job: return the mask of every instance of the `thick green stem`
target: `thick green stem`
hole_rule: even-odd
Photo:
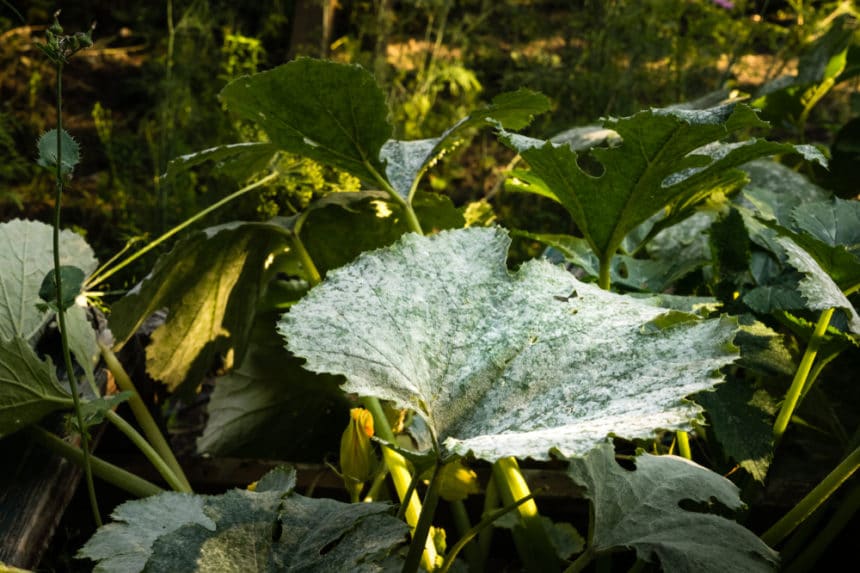
[[[238,190],[230,195],[207,207],[173,228],[166,232],[142,249],[136,252],[114,267],[101,273],[87,282],[87,287],[91,288],[103,282],[133,262],[178,233],[219,208],[249,192],[268,183],[277,178],[279,174],[275,172]]]
[[[585,570],[586,567],[591,563],[595,556],[595,553],[589,548],[580,555],[563,573],[579,573]]]
[[[137,497],[146,497],[158,494],[164,491],[156,485],[133,474],[115,465],[94,456],[89,457],[93,473],[101,479]],[[38,426],[31,426],[25,430],[36,442],[77,464],[82,465],[84,460],[84,454],[82,450],[69,444],[57,436]]]
[[[417,573],[424,556],[426,545],[432,542],[429,533],[438,503],[441,484],[441,464],[437,462],[434,467],[429,486],[425,495],[419,519],[413,533],[413,537],[402,571],[404,573]],[[435,562],[432,567],[435,568]]]
[[[680,430],[676,432],[677,444],[678,442],[679,455],[684,458],[690,460],[692,459],[688,432]]]
[[[598,286],[602,289],[609,291],[611,284],[611,264],[612,254],[607,257],[600,259],[599,268]]]
[[[417,495],[413,493],[407,497],[412,480],[412,476],[406,461],[400,454],[387,447],[382,447],[383,458],[389,471],[396,490],[402,504],[407,505],[404,513],[407,524],[415,531],[421,514],[421,503]],[[395,443],[395,437],[381,404],[378,399],[371,397],[366,397],[361,400],[374,418],[374,430],[381,438],[391,443]],[[425,545],[422,561],[422,565],[429,571],[435,568],[436,552],[432,540],[428,539]]]
[[[191,487],[178,478],[174,472],[149,443],[125,420],[120,416],[111,410],[106,413],[106,418],[112,423],[125,435],[129,438],[132,442],[150,462],[173,490],[186,493],[192,493]]]
[[[524,529],[521,535],[521,539],[517,546],[526,569],[531,572],[540,573],[548,573],[554,571],[559,571],[559,563],[555,556],[555,551],[545,529],[536,504],[533,499],[517,507]],[[493,475],[500,493],[500,497],[506,506],[532,494],[531,493],[514,457],[500,458],[493,466]],[[515,537],[518,529],[514,529]]]
[[[127,402],[137,422],[140,426],[149,442],[161,458],[169,467],[173,475],[178,479],[181,486],[177,491],[193,491],[186,476],[168,443],[136,389],[130,377],[111,349],[100,341],[98,343],[101,354],[109,370],[113,375],[119,389],[133,393]]]
[[[860,447],[858,447],[844,460],[817,486],[808,494],[789,512],[761,536],[762,540],[770,546],[774,546],[783,540],[818,507],[828,499],[860,466]]]
[[[54,276],[56,288],[57,317],[61,340],[64,362],[74,404],[74,410],[81,433],[81,445],[83,453],[83,464],[89,499],[95,522],[100,528],[102,522],[94,487],[89,449],[89,439],[83,420],[78,392],[78,386],[70,353],[63,301],[62,284],[60,269],[60,246],[59,241],[61,221],[61,209],[63,189],[62,156],[62,135],[63,131],[62,114],[62,64],[57,62],[56,73],[57,82],[56,103],[57,120],[56,181],[55,212],[53,234],[53,248]]]
[[[776,442],[780,441],[796,408],[822,341],[835,309],[827,309],[822,312],[819,318],[797,370],[791,385],[784,400],[774,426],[774,438]]]

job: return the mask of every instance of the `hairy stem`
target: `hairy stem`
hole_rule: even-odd
[[[689,436],[688,432],[679,430],[676,433],[677,442],[680,456],[686,459],[691,460],[692,458],[689,440]]]
[[[81,445],[83,453],[83,464],[89,499],[95,523],[100,527],[102,523],[93,481],[92,470],[90,462],[89,439],[83,420],[77,382],[70,353],[63,301],[62,281],[60,270],[60,244],[59,240],[61,223],[61,212],[63,189],[62,156],[62,135],[63,131],[62,112],[62,63],[57,62],[56,67],[57,89],[56,93],[57,133],[56,166],[56,189],[53,234],[53,250],[54,276],[56,288],[57,316],[58,324],[61,340],[63,357],[74,405],[74,409],[81,435]]]
[[[91,455],[89,459],[93,473],[101,479],[137,497],[146,497],[161,493],[165,490],[152,483],[115,465]],[[31,426],[22,431],[27,432],[34,441],[69,460],[83,466],[84,458],[84,452],[80,449],[69,444],[54,434],[38,426]]]
[[[775,423],[773,432],[775,441],[779,442],[785,432],[789,422],[799,402],[800,397],[807,382],[811,370],[824,336],[835,309],[827,309],[822,312],[819,318],[797,370],[791,385],[787,393]]]
[[[377,182],[402,209],[406,217],[406,221],[411,231],[420,235],[424,234],[422,228],[415,212],[409,200],[403,198],[379,172],[367,161],[364,161],[364,165],[374,176]]]

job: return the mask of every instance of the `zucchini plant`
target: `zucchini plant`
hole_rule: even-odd
[[[315,425],[343,435],[339,468],[354,504],[296,494],[294,469],[281,467],[247,488],[213,496],[193,494],[168,454],[157,451],[173,492],[160,493],[124,475],[97,470],[143,498],[122,504],[78,553],[104,571],[166,571],[487,570],[492,530],[510,527],[521,565],[529,571],[582,571],[589,567],[622,564],[671,571],[772,571],[780,567],[780,547],[801,564],[820,541],[790,535],[849,478],[859,464],[856,440],[842,426],[844,458],[806,498],[764,532],[743,526],[744,491],[719,472],[718,456],[730,460],[755,481],[763,482],[798,404],[814,391],[827,363],[845,351],[856,353],[860,322],[851,298],[860,286],[860,212],[855,201],[836,200],[767,156],[788,154],[826,164],[820,150],[751,136],[767,127],[752,108],[734,101],[706,109],[658,109],[604,121],[608,143],[589,149],[520,135],[535,115],[549,110],[547,97],[525,90],[502,95],[431,140],[393,141],[383,93],[362,67],[300,58],[270,71],[236,79],[221,92],[225,108],[257,126],[267,141],[227,145],[175,160],[174,171],[212,160],[231,167],[254,165],[236,198],[277,178],[275,154],[304,156],[361,179],[363,191],[328,194],[297,215],[260,222],[236,222],[189,233],[156,263],[150,275],[111,308],[113,343],[87,338],[122,378],[112,356],[157,309],[168,311],[146,350],[148,373],[178,394],[193,392],[216,363],[223,371],[209,405],[210,421],[197,446],[206,452],[245,451],[263,441],[279,443],[280,452],[297,453]],[[510,173],[509,189],[549,197],[569,212],[579,235],[547,235],[480,225],[445,197],[421,191],[422,178],[448,151],[479,129],[492,129],[527,165]],[[6,297],[0,383],[5,411],[3,433],[34,425],[48,412],[70,408],[68,393],[28,344],[52,312],[28,302],[14,308],[9,301],[33,297],[29,270],[0,276]],[[579,527],[542,515],[519,465],[552,459],[589,503],[589,523]],[[547,256],[511,270],[506,259],[512,234],[547,244]],[[463,499],[478,492],[470,465],[492,466],[481,515],[471,514]],[[93,290],[129,259],[94,270],[88,254],[81,288]],[[0,244],[0,256],[45,266],[11,238]],[[441,529],[435,510],[448,502],[458,531]],[[0,237],[10,237],[14,226],[44,234],[40,225],[18,221],[0,225]],[[688,432],[712,455],[691,461]],[[381,501],[390,475],[397,503]],[[68,237],[67,243],[88,252],[81,238]],[[788,338],[803,346],[793,353]]]

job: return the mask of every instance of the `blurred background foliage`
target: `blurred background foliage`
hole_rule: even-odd
[[[221,0],[162,0],[158,2],[79,0],[61,4],[67,30],[83,29],[96,20],[96,45],[73,60],[64,73],[66,127],[83,144],[84,160],[71,185],[64,221],[86,234],[103,260],[136,236],[154,236],[237,189],[237,182],[209,170],[191,171],[169,180],[161,177],[172,158],[221,144],[257,139],[261,136],[227,114],[216,96],[229,80],[305,55],[358,63],[373,71],[388,96],[395,137],[406,139],[432,137],[499,93],[525,87],[547,94],[554,110],[533,124],[532,135],[548,137],[575,126],[594,124],[602,117],[630,115],[641,109],[689,101],[721,89],[757,95],[779,77],[803,77],[803,60],[823,38],[849,46],[845,70],[801,121],[771,113],[777,137],[821,144],[847,156],[847,174],[858,159],[857,7],[853,1],[693,0],[266,0],[246,4]],[[0,4],[0,221],[20,217],[48,220],[53,184],[32,162],[36,137],[53,124],[53,71],[34,46],[59,3],[42,0],[3,0]],[[499,181],[512,155],[485,132],[433,169],[426,181],[426,190],[448,194],[458,206],[487,199],[469,209],[485,209],[484,217],[516,228],[570,233],[570,223],[559,209],[536,198],[505,193]],[[358,181],[305,160],[280,156],[278,182],[205,222],[294,214],[325,192],[357,190]],[[139,279],[148,262],[126,274],[114,288],[123,288]],[[856,186],[843,186],[843,194],[857,194]],[[840,35],[826,36],[837,25]]]

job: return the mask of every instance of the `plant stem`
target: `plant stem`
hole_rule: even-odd
[[[601,289],[609,291],[611,282],[611,261],[612,257],[611,255],[605,258],[601,258],[599,264],[599,270],[598,285]]]
[[[98,345],[106,365],[116,381],[117,385],[121,390],[131,392],[132,396],[128,400],[129,405],[136,420],[140,426],[149,442],[160,457],[169,467],[181,486],[177,491],[193,491],[186,476],[168,443],[136,389],[130,377],[111,349],[99,339]]]
[[[129,438],[132,442],[150,462],[173,490],[186,493],[192,493],[191,487],[185,484],[178,478],[167,464],[149,443],[124,419],[113,411],[109,409],[104,416],[119,429],[125,436]]]
[[[384,191],[386,191],[389,195],[403,210],[406,216],[406,221],[411,231],[420,235],[424,234],[419,221],[410,201],[402,197],[380,173],[371,165],[369,161],[365,161],[364,165],[373,175]]]
[[[56,188],[53,236],[53,251],[54,273],[56,292],[58,328],[60,333],[64,362],[74,404],[74,409],[81,435],[81,446],[83,453],[83,464],[89,499],[96,526],[101,527],[102,522],[95,492],[89,456],[89,440],[82,416],[78,387],[70,352],[65,317],[65,309],[63,305],[62,283],[60,269],[60,246],[59,241],[61,221],[61,209],[63,189],[62,156],[62,135],[63,131],[62,114],[62,63],[57,62],[56,67],[57,89],[56,93],[57,133],[56,168]]]
[[[405,459],[395,451],[387,447],[382,447],[383,458],[390,473],[396,490],[402,504],[407,506],[404,514],[407,523],[414,531],[418,524],[421,512],[421,503],[416,494],[407,496],[412,480],[412,476]],[[395,443],[395,438],[381,404],[377,398],[371,397],[365,397],[361,400],[373,416],[375,432],[383,439],[391,443]],[[436,552],[432,540],[428,539],[425,545],[422,561],[422,565],[429,571],[435,568]]]
[[[138,497],[146,497],[161,493],[165,490],[152,483],[115,465],[105,461],[95,456],[90,456],[90,461],[94,474],[103,480],[122,489],[131,494]],[[24,430],[33,440],[54,452],[79,465],[83,465],[84,455],[82,450],[69,444],[54,434],[38,426],[31,426]]]
[[[811,370],[813,364],[834,311],[832,308],[822,311],[808,344],[782,405],[774,426],[774,440],[778,443],[785,432],[792,415],[797,405]]]
[[[815,566],[820,560],[821,555],[839,534],[855,517],[860,505],[860,486],[855,486],[849,495],[840,503],[838,508],[821,530],[819,534],[811,543],[807,544],[804,552],[785,569],[786,573],[797,573],[815,570]]]
[[[689,436],[688,432],[680,430],[676,432],[676,436],[678,444],[679,451],[679,455],[685,459],[692,460],[691,451],[689,441]]]
[[[323,280],[317,268],[305,247],[299,235],[298,229],[289,235],[290,236],[301,261],[309,275],[308,280],[310,286],[314,286],[318,284]]]
[[[500,507],[498,489],[495,479],[489,479],[485,492],[483,509],[482,514],[482,519]],[[479,542],[481,554],[481,562],[485,564],[489,556],[494,528],[487,528],[479,534]]]
[[[87,281],[86,287],[91,288],[103,282],[113,275],[173,236],[217,209],[249,192],[270,182],[280,176],[276,171],[265,177],[240,189],[228,196],[205,208],[163,234],[141,250],[136,252],[111,269],[103,272],[91,282]]]
[[[521,505],[528,502],[533,499],[533,495],[532,494],[519,500],[512,504],[489,513],[476,525],[468,529],[451,549],[446,556],[444,561],[437,573],[446,573],[453,564],[457,555],[476,536],[491,525],[498,519],[504,515],[516,509]],[[469,569],[470,573],[478,573],[478,570],[473,569],[470,562]],[[481,570],[484,564],[479,564]]]
[[[456,527],[460,538],[453,548],[446,553],[445,563],[452,562],[457,552],[464,548],[469,573],[481,573],[483,570],[483,562],[481,556],[480,550],[477,543],[469,543],[483,528],[472,527],[469,518],[464,502],[460,500],[449,502],[453,518]],[[443,567],[440,572],[444,572],[444,562]],[[492,524],[491,520],[487,525]],[[521,500],[524,502],[528,500]]]
[[[425,548],[428,542],[432,543],[429,534],[432,522],[438,502],[441,483],[441,471],[442,465],[438,461],[434,466],[429,486],[426,492],[418,522],[413,533],[413,538],[402,569],[402,573],[417,573],[425,552]]]
[[[860,466],[860,447],[858,447],[829,474],[789,512],[761,536],[762,540],[772,547],[779,543],[783,540],[818,507],[832,495]]]
[[[522,537],[517,546],[526,569],[533,572],[546,573],[559,570],[559,563],[555,556],[555,551],[545,529],[536,504],[533,499],[519,506],[518,510],[524,529]],[[500,493],[500,497],[505,505],[509,505],[523,498],[532,495],[519,469],[516,459],[512,457],[498,459],[493,466],[493,475]],[[517,531],[515,528],[515,541]]]
[[[594,558],[595,555],[591,548],[589,547],[563,572],[566,573],[579,573],[585,570],[585,569],[591,562]]]

